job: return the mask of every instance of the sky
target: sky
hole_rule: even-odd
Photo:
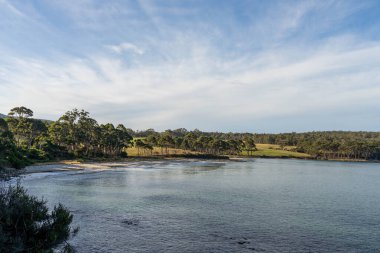
[[[273,133],[329,130],[380,131],[380,0],[311,1],[199,0],[144,0],[138,1],[66,0],[0,0],[0,113],[6,114],[14,106],[25,106],[33,110],[36,118],[56,120],[65,112],[74,108],[87,110],[99,123],[121,123],[133,129],[153,128],[157,130],[184,128],[208,131]]]

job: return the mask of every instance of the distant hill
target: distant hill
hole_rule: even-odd
[[[50,123],[54,122],[51,120],[41,119],[37,119],[35,120],[40,120],[44,122]],[[7,116],[8,115],[1,114],[0,112],[0,118],[6,118]]]

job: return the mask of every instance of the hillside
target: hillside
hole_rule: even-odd
[[[37,119],[35,120],[40,120],[44,122],[51,123],[55,121],[44,119]],[[7,116],[7,115],[0,113],[0,118],[6,118]]]

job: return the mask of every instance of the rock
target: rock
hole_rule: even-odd
[[[122,223],[128,225],[135,226],[139,225],[139,220],[135,219],[126,219],[122,221]]]

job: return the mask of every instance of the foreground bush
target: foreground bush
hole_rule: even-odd
[[[55,206],[53,211],[50,213],[46,205],[46,201],[37,199],[36,197],[28,195],[25,189],[19,185],[6,188],[0,188],[0,252],[52,252],[52,248],[66,241],[70,235],[70,226],[73,217],[67,209],[62,205]],[[71,247],[67,244],[64,251],[73,251]]]

